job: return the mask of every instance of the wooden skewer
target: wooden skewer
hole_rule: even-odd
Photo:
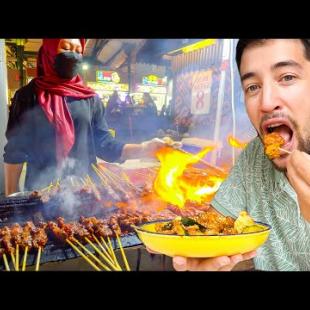
[[[97,187],[95,183],[90,177],[88,174],[85,179],[86,179],[86,181],[84,185],[89,185],[91,188],[93,192],[98,200],[101,200],[101,197],[100,192]]]
[[[87,253],[101,266],[107,271],[111,271],[111,269],[105,265],[92,253],[82,244],[76,239],[74,238],[73,240]]]
[[[113,261],[114,261],[113,256],[111,250],[109,246],[106,242],[102,236],[101,238],[102,242],[106,248],[109,253],[110,256]]]
[[[11,251],[10,254],[12,262],[13,265],[15,270],[16,270],[15,267],[16,267],[16,263],[14,255]]]
[[[96,169],[95,171],[99,177],[101,177],[102,180],[103,178],[105,182],[115,183],[113,181],[103,170],[99,169],[96,166],[95,170]]]
[[[109,237],[107,237],[109,246],[111,251],[111,253],[113,257],[113,259],[116,265],[121,269],[121,267],[118,262],[113,249],[111,241]]]
[[[114,195],[115,195],[119,196],[118,195],[113,189],[110,184],[108,179],[101,173],[103,172],[101,172],[97,169],[95,165],[92,165],[93,168],[95,172],[98,176],[100,178],[101,182],[104,186],[108,188],[108,191],[110,191],[114,193]],[[119,187],[116,183],[115,187],[117,188]]]
[[[3,257],[4,263],[6,271],[10,271],[10,269],[7,258],[5,253],[4,252]]]
[[[54,186],[52,182],[51,183],[48,187],[48,189],[47,187],[48,193],[49,193],[53,186]]]
[[[108,169],[107,168],[103,168],[105,173],[119,186],[119,184],[123,184],[125,186],[130,187],[136,190],[137,190],[136,186],[135,186],[131,183],[129,179],[125,174],[124,172],[121,173],[121,177],[116,174]]]
[[[101,181],[104,186],[107,186],[108,184],[106,180],[102,175],[99,170],[98,170],[94,164],[92,164],[92,167],[95,172]]]
[[[281,148],[279,148],[279,150],[288,154],[291,154],[292,152],[286,150]]]
[[[88,185],[87,182],[88,181],[86,181],[82,178],[80,178],[81,181],[84,186]]]
[[[17,243],[16,248],[16,261],[15,270],[18,271],[19,271],[19,246]]]
[[[118,267],[114,265],[114,262],[112,257],[111,257],[107,250],[110,250],[108,249],[106,250],[102,245],[95,235],[92,235],[96,242],[102,250],[103,252],[109,260],[112,265],[116,267]]]
[[[49,191],[52,187],[53,185],[51,181],[50,185],[40,190],[40,192],[44,192],[44,191],[48,190],[49,193]]]
[[[117,240],[119,244],[121,253],[123,258],[123,260],[125,264],[126,270],[129,271],[130,271],[130,268],[125,254],[123,248],[119,237],[118,234],[116,234]]]
[[[119,268],[121,268],[121,267],[116,259],[112,246],[112,244],[108,236],[109,244],[106,243],[103,237],[101,237],[101,240],[104,245],[107,249],[114,264]]]
[[[41,254],[41,249],[43,248],[39,247],[38,249],[38,253],[36,263],[35,271],[39,271],[39,267]]]
[[[86,255],[77,247],[69,240],[67,239],[66,241],[75,251],[81,255],[81,257],[83,257],[95,270],[100,271],[100,270]]]
[[[118,271],[118,268],[116,267],[110,262],[109,258],[106,257],[90,240],[86,237],[85,238],[85,239],[92,247],[110,266],[112,266],[110,267],[116,271]]]
[[[26,245],[23,259],[22,270],[23,271],[27,270],[26,269],[27,254],[28,252],[28,245],[27,247]]]

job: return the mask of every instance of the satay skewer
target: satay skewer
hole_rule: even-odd
[[[110,271],[111,269],[105,265],[92,253],[82,244],[76,239],[74,237],[73,240],[75,242],[87,253],[102,267],[107,271]]]
[[[131,188],[136,191],[139,191],[137,187],[132,184],[129,179],[124,172],[121,172],[120,176],[119,176],[105,167],[101,167],[100,169],[118,186],[123,185],[121,187],[123,191],[125,191],[127,190],[123,188],[123,186]]]
[[[26,246],[25,249],[24,254],[22,267],[22,271],[25,271],[26,269],[27,254],[28,252],[28,246]]]
[[[117,233],[116,232],[116,237],[120,247],[120,249],[124,263],[125,263],[126,270],[129,271],[130,271],[130,268],[125,254],[123,248],[119,237]]]
[[[42,248],[41,245],[38,249],[38,251],[36,263],[35,271],[39,271],[39,267],[41,255]]]
[[[91,188],[94,194],[98,200],[101,200],[101,197],[100,192],[97,187],[95,183],[94,181],[93,183],[93,181],[89,175],[87,175],[85,185],[89,185]]]
[[[108,259],[111,264],[117,268],[119,267],[117,266],[116,266],[113,260],[113,257],[111,256],[110,255],[108,252],[102,245],[98,239],[95,235],[92,235],[93,239],[94,238],[96,242],[102,250],[105,255]]]
[[[111,241],[109,237],[107,237],[108,241],[108,244],[110,248],[112,256],[113,256],[113,259],[116,265],[121,269],[121,266],[119,264],[115,255]]]
[[[19,271],[19,244],[16,244],[16,261],[15,270],[18,271]]]
[[[77,246],[76,246],[68,239],[65,241],[79,254],[96,270],[98,271],[102,271],[85,255]]]
[[[3,258],[6,271],[10,271],[10,269],[7,258],[5,253],[3,253]]]
[[[104,255],[90,240],[86,237],[85,238],[85,239],[98,254],[104,259],[106,263],[108,263],[113,270],[118,271],[120,270],[115,266],[114,265],[109,259],[109,258]]]
[[[16,270],[16,261],[13,253],[11,250],[10,254],[12,262],[13,265],[15,270]]]

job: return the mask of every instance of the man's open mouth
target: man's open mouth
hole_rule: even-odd
[[[277,132],[283,138],[285,142],[282,148],[289,150],[292,146],[294,138],[294,130],[292,125],[287,119],[279,118],[274,118],[266,121],[262,123],[263,134],[265,135],[273,132]]]

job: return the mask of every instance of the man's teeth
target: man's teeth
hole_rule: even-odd
[[[269,126],[268,127],[268,128],[272,128],[277,127],[283,125],[280,123],[275,123],[277,124],[273,124]]]

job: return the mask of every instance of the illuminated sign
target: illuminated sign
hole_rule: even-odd
[[[143,85],[156,86],[162,86],[166,85],[167,81],[167,77],[161,78],[155,75],[147,75],[149,76],[144,76],[142,79],[142,83]]]
[[[93,89],[95,90],[112,91],[117,91],[128,92],[129,90],[129,86],[128,84],[124,84],[118,83],[120,84],[114,83],[104,83],[88,82],[87,85]]]
[[[137,84],[136,88],[136,92],[142,93],[146,92],[147,93],[166,94],[167,91],[165,87],[159,87],[161,86],[156,87],[147,85]]]
[[[167,54],[170,55],[178,53],[178,52],[187,53],[203,48],[216,44],[216,39],[205,39],[197,42],[183,47],[172,51]]]
[[[114,71],[107,71],[97,70],[96,73],[96,81],[98,82],[115,83],[119,83],[120,81],[120,77],[118,73]]]

